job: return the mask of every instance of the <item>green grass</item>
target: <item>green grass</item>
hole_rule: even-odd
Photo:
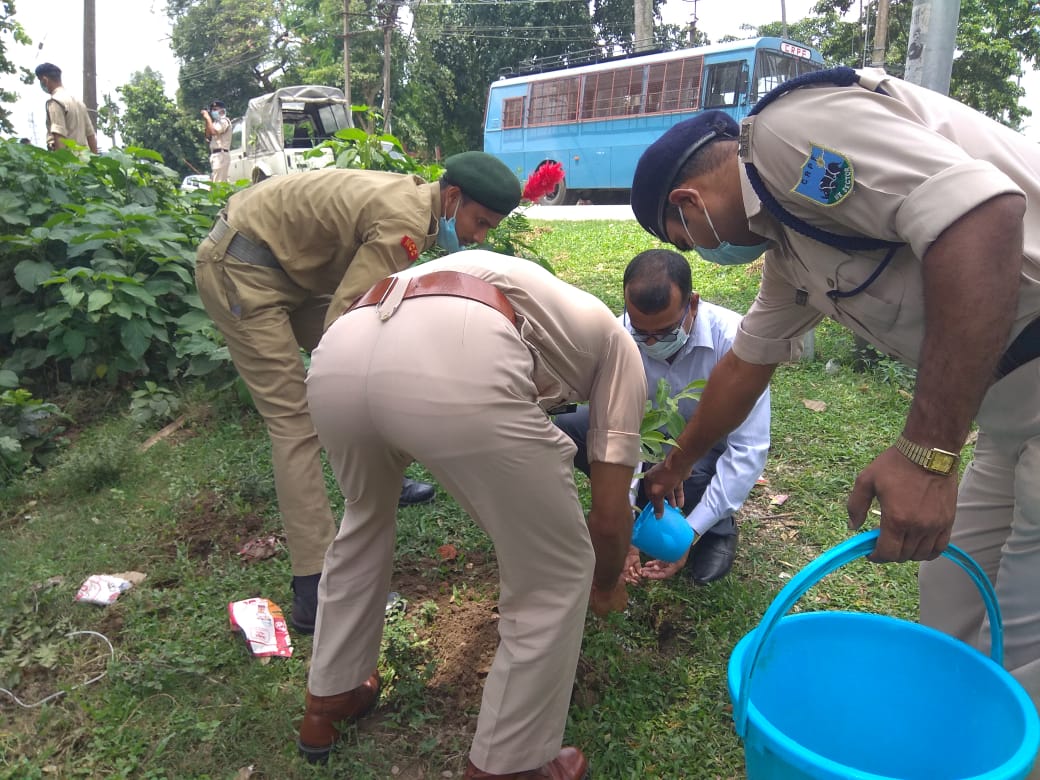
[[[461,776],[479,702],[479,672],[494,644],[495,563],[489,540],[447,495],[399,514],[396,588],[410,602],[406,613],[389,619],[380,666],[386,685],[377,713],[345,735],[345,744],[325,768],[308,766],[294,752],[295,725],[302,712],[311,639],[294,636],[294,657],[264,662],[249,656],[241,639],[228,629],[227,602],[260,594],[289,606],[287,553],[247,565],[236,554],[244,540],[280,531],[265,431],[257,415],[226,396],[211,398],[196,392],[186,399],[184,429],[143,453],[136,449],[152,433],[129,422],[126,403],[108,398],[103,412],[75,431],[57,466],[28,476],[0,494],[0,683],[30,705],[59,690],[67,693],[39,707],[24,708],[0,693],[0,778],[236,778],[249,766],[262,778],[407,778]],[[847,537],[845,500],[856,473],[896,436],[906,411],[905,375],[886,365],[869,375],[823,369],[828,359],[846,363],[853,344],[850,335],[825,322],[816,332],[816,361],[780,367],[773,383],[772,447],[765,476],[742,511],[738,560],[732,574],[710,587],[696,588],[679,579],[632,589],[628,612],[602,620],[590,616],[565,740],[586,750],[596,778],[742,778],[744,754],[732,727],[725,664],[734,643],[752,629],[783,583],[820,552]],[[535,223],[537,247],[563,277],[621,310],[621,272],[633,254],[656,245],[633,223]],[[806,593],[797,609],[867,609],[915,619],[917,597],[914,565],[877,567],[857,561]],[[719,268],[693,260],[695,287],[704,299],[745,311],[759,283],[755,267]],[[133,570],[149,576],[108,608],[75,603],[72,596],[87,575]],[[72,631],[97,631],[112,641],[114,658],[102,639]],[[454,560],[437,552],[448,543],[461,553]],[[804,400],[824,401],[822,413],[806,408]],[[342,503],[330,477],[329,491],[337,511]],[[103,672],[101,681],[76,687]]]

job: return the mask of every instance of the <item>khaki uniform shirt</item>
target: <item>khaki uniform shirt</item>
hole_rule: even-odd
[[[211,152],[222,151],[229,151],[232,137],[232,122],[227,116],[223,116],[212,122],[215,132],[208,140],[209,146]]]
[[[297,285],[315,295],[333,295],[325,326],[342,313],[377,281],[414,263],[420,254],[435,243],[440,203],[440,186],[412,175],[349,169],[325,169],[270,178],[231,196],[227,206],[227,222],[254,242],[266,246],[275,255],[286,274]]]
[[[646,381],[639,349],[629,333],[608,308],[595,297],[560,280],[534,262],[481,250],[458,252],[398,274],[403,279],[440,270],[454,270],[483,279],[498,288],[512,304],[517,317],[521,337],[534,359],[533,379],[538,393],[537,403],[545,410],[566,402],[590,402],[590,424],[587,442],[589,461],[636,466],[640,461],[640,427],[647,397]]]
[[[58,87],[52,94],[46,105],[47,111],[47,134],[54,134],[74,140],[82,146],[89,146],[87,138],[95,136],[95,131],[85,104],[73,96],[63,87]]]
[[[798,359],[802,335],[824,317],[832,317],[887,353],[916,367],[924,331],[924,293],[921,259],[939,235],[963,215],[998,194],[1025,193],[1028,204],[1024,222],[1024,260],[1017,313],[1011,338],[1040,313],[1040,145],[941,94],[869,70],[861,72],[870,87],[879,82],[890,97],[859,87],[807,87],[791,91],[743,123],[742,161],[752,162],[771,193],[785,209],[813,225],[834,233],[904,242],[890,264],[866,290],[852,297],[832,300],[825,293],[835,289],[849,291],[866,281],[888,250],[850,253],[818,242],[780,224],[764,209],[740,165],[741,184],[750,229],[778,243],[766,256],[759,294],[742,322],[732,351],[748,363],[769,364]]]

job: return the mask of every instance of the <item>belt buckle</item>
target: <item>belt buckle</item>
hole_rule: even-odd
[[[400,290],[393,294],[398,287],[399,277],[392,276],[386,289],[383,293],[376,305],[380,320],[384,322],[394,315],[404,297],[408,284],[400,285]]]

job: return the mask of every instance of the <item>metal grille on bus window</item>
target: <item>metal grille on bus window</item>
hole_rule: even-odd
[[[699,101],[703,58],[698,56],[676,61],[657,64],[650,66],[647,93],[647,113],[653,113],[695,109],[699,107]]]
[[[635,67],[590,74],[585,77],[581,115],[583,120],[621,117],[640,113],[642,104],[642,67]]]
[[[524,98],[519,96],[518,98],[511,98],[503,100],[503,114],[502,125],[503,129],[518,128],[522,126]]]
[[[577,117],[579,79],[575,76],[534,83],[531,89],[531,97],[528,118],[528,125],[542,125],[575,121]]]

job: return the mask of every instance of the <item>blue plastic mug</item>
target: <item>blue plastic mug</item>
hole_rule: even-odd
[[[663,516],[659,519],[655,516],[653,504],[649,502],[634,522],[632,534],[632,544],[644,553],[655,559],[667,562],[675,562],[681,559],[694,541],[694,533],[682,512],[665,502]]]

